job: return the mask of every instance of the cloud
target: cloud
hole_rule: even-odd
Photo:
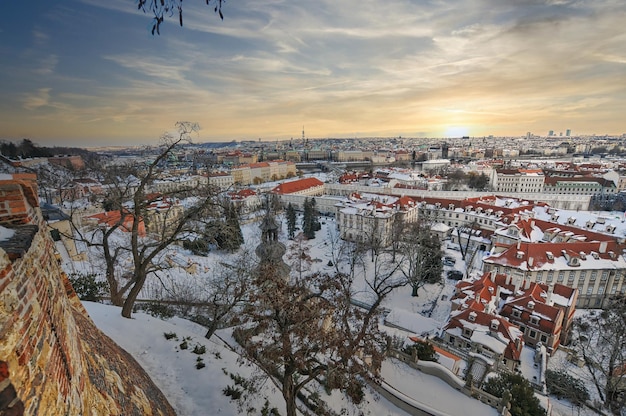
[[[24,109],[25,108],[28,110],[35,110],[41,107],[50,105],[50,94],[51,88],[40,88],[34,93],[27,94],[23,96],[22,100]]]

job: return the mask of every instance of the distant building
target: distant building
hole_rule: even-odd
[[[493,169],[490,184],[493,190],[497,192],[514,193],[539,193],[543,192],[545,178],[541,169]]]

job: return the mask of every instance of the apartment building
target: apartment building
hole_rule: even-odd
[[[518,240],[516,244],[500,247],[496,244],[495,252],[483,259],[484,271],[493,271],[511,276],[512,278],[524,281],[550,284],[557,283],[578,289],[579,293],[576,308],[602,308],[608,306],[611,296],[623,296],[626,292],[626,261],[622,253],[622,247],[615,241],[525,242]]]
[[[493,169],[490,181],[490,185],[495,192],[512,193],[537,194],[543,192],[545,178],[541,169],[523,169]]]

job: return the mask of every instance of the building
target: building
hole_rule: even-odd
[[[483,259],[485,272],[493,271],[511,276],[511,278],[527,282],[548,283],[559,283],[579,290],[579,295],[576,308],[602,308],[608,305],[611,296],[626,294],[626,261],[622,254],[622,247],[615,241],[584,241],[550,242],[552,236],[548,233],[547,237],[542,242],[523,242],[519,239],[517,244],[504,247],[496,246],[493,253]]]
[[[573,322],[578,293],[577,289],[556,283],[548,284],[527,282],[520,279],[514,280],[511,276],[492,272],[485,272],[480,278],[473,281],[460,281],[456,286],[455,295],[451,298],[453,310],[464,309],[482,305],[485,312],[503,316],[516,325],[524,335],[525,344],[536,347],[540,341],[551,355],[557,349],[559,344],[566,343]]]
[[[374,245],[388,246],[392,241],[395,225],[415,222],[418,218],[418,205],[412,198],[381,195],[373,195],[365,196],[355,193],[337,204],[337,225],[342,239],[357,242],[367,242]]]
[[[231,188],[234,184],[235,180],[232,174],[227,172],[223,172],[212,172],[208,174],[208,183],[211,185],[216,186],[221,189],[227,189]]]
[[[484,312],[479,309],[468,308],[452,312],[448,321],[442,329],[442,337],[445,343],[466,352],[470,356],[482,361],[488,369],[495,371],[503,367],[511,371],[515,370],[519,367],[522,349],[524,345],[523,336],[519,328],[503,317]]]
[[[271,192],[280,195],[302,195],[311,197],[312,196],[320,196],[324,194],[324,183],[318,179],[313,177],[309,178],[306,178],[288,181],[282,183],[273,188]]]
[[[490,181],[490,185],[495,192],[514,193],[537,194],[543,192],[545,178],[541,169],[493,169]]]

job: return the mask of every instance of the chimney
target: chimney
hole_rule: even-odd
[[[512,284],[511,283],[511,277],[508,273],[506,276],[505,284],[508,285]]]
[[[550,283],[548,286],[548,288],[546,298],[546,302],[544,302],[548,305],[553,306],[552,295],[553,295],[554,287],[554,283]]]
[[[497,274],[495,270],[495,269],[490,272],[490,280],[495,283],[496,274]]]
[[[519,291],[522,284],[523,280],[521,276],[517,276],[515,279],[514,296]]]
[[[528,259],[528,266],[531,267],[532,267],[534,262],[534,258],[531,256],[529,256]]]
[[[519,251],[521,247],[521,240],[518,240],[517,243],[517,250]]]
[[[601,253],[605,253],[607,249],[608,242],[606,241],[601,241],[599,247],[599,252]]]

